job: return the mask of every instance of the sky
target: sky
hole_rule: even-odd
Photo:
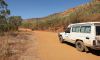
[[[58,12],[62,12],[71,8],[75,7],[79,5],[84,4],[90,1],[91,0],[6,0],[6,1],[8,4],[8,10],[9,8],[11,12],[11,16],[20,16],[24,19],[33,18],[39,18],[47,16],[51,14],[58,13]]]

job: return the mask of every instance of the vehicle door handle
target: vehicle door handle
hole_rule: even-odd
[[[86,39],[89,39],[89,37],[86,37]]]

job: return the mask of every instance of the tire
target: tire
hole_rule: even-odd
[[[81,41],[76,41],[75,45],[77,50],[83,52],[85,51],[85,47],[83,42]]]
[[[64,43],[64,40],[62,36],[60,34],[59,39],[60,43]]]

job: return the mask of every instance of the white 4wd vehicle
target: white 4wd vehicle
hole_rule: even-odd
[[[75,44],[76,48],[80,51],[88,51],[88,48],[86,47],[89,47],[96,50],[100,50],[100,22],[85,22],[87,23],[82,23],[70,24],[66,30],[64,31],[66,32],[62,32],[58,34],[60,42],[64,42],[65,41]]]

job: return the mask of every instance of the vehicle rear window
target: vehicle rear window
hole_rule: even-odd
[[[100,35],[100,26],[96,26],[96,35]]]

